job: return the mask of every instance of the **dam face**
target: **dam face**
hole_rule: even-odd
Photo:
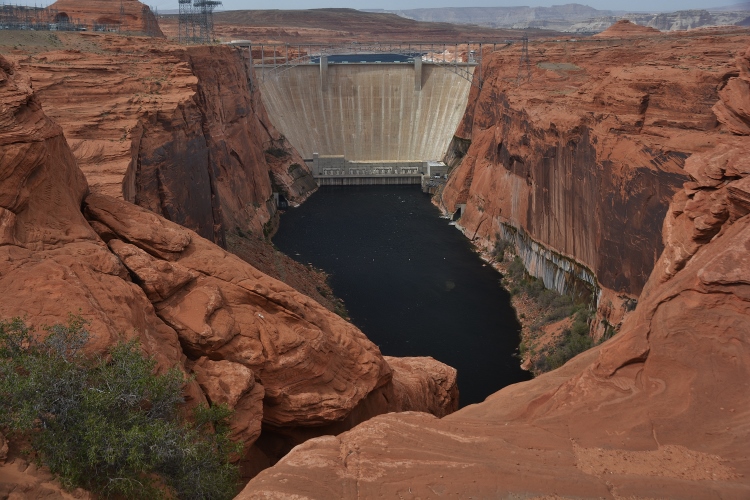
[[[315,152],[320,156],[343,156],[347,161],[366,162],[416,162],[442,158],[465,110],[471,83],[449,68],[419,61],[420,64],[396,63],[350,63],[301,65],[274,72],[267,68],[256,66],[257,79],[261,86],[261,94],[271,121],[297,149],[305,159],[312,159]]]

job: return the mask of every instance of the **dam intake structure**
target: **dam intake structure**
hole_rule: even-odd
[[[352,44],[344,46],[322,45],[255,44],[239,41],[231,43],[244,49],[255,71],[254,85],[258,85],[271,122],[301,154],[319,185],[408,184],[424,184],[427,179],[447,174],[447,167],[440,167],[435,163],[442,158],[464,113],[471,85],[481,85],[481,75],[477,73],[482,52],[508,46],[513,42],[448,44],[434,43]]]

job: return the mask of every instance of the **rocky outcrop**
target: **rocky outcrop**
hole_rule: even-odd
[[[261,102],[257,85],[251,88],[248,84],[254,77],[251,67],[247,67],[239,50],[225,47],[192,47],[183,54],[188,71],[197,78],[194,95],[167,112],[161,110],[143,115],[132,132],[132,159],[123,181],[123,194],[126,199],[191,229],[224,247],[226,231],[236,228],[259,235],[264,233],[264,228],[277,212],[272,191],[279,191],[294,203],[304,200],[316,187],[301,157],[271,125]]]
[[[64,322],[72,311],[87,319],[91,336],[87,349],[100,354],[119,340],[138,338],[145,353],[154,357],[162,370],[175,366],[196,376],[186,384],[185,395],[189,405],[210,401],[227,404],[236,410],[231,424],[233,437],[244,440],[248,452],[265,424],[280,429],[314,428],[309,434],[322,435],[328,426],[346,421],[345,429],[372,415],[405,407],[445,414],[456,408],[455,371],[431,359],[394,361],[398,372],[416,371],[420,374],[393,380],[393,371],[380,352],[357,328],[311,299],[268,276],[194,232],[136,205],[102,194],[89,193],[84,176],[78,168],[60,128],[45,116],[37,97],[6,60],[0,56],[0,257],[0,318],[23,317],[33,326]],[[371,402],[385,391],[397,402],[388,406]],[[368,400],[368,413],[357,410]],[[434,392],[420,397],[421,387]]]
[[[719,124],[712,109],[721,95],[735,94],[727,90],[747,84],[730,79],[737,67],[725,54],[743,52],[749,40],[746,34],[728,37],[718,34],[708,35],[712,49],[706,50],[706,37],[664,35],[633,39],[623,47],[608,48],[609,41],[565,42],[532,42],[529,51],[534,65],[530,82],[518,77],[518,51],[500,51],[484,55],[482,90],[474,89],[466,115],[456,134],[460,142],[472,142],[465,154],[448,154],[463,157],[448,182],[440,200],[446,210],[453,213],[459,205],[467,204],[458,224],[480,246],[491,248],[496,239],[513,240],[528,269],[549,287],[571,293],[580,284],[606,299],[599,302],[604,320],[616,324],[622,316],[622,308],[640,293],[663,247],[661,229],[670,199],[688,178],[684,164],[689,155],[713,148],[726,127]],[[728,107],[725,121],[735,124],[730,112]],[[732,99],[734,107],[745,101]],[[621,32],[625,23],[613,29]]]
[[[62,486],[49,471],[46,467],[40,467],[35,463],[30,463],[17,446],[12,450],[8,439],[0,432],[0,498],[12,500],[23,499],[61,498],[67,500],[77,499],[82,500],[87,500],[91,498],[91,494],[79,488],[71,492]]]
[[[15,50],[13,56],[25,74],[29,75],[47,112],[62,128],[93,192],[129,200],[193,230],[212,241],[225,245],[227,232],[237,230],[262,238],[275,224],[276,207],[271,193],[276,190],[294,204],[303,201],[316,187],[304,162],[268,121],[246,54],[229,46],[191,47],[172,45],[149,38],[95,33],[59,33],[49,36],[35,33],[33,49]]]
[[[91,29],[98,28],[105,31],[116,30],[123,32],[143,33],[152,36],[164,38],[156,18],[150,7],[137,0],[122,0],[116,4],[106,0],[85,0],[81,1],[65,0],[58,0],[49,6],[56,14],[53,21],[57,23],[73,22],[82,24]]]
[[[451,496],[486,498],[510,497],[645,498],[743,498],[750,495],[750,467],[746,451],[750,433],[746,422],[750,413],[750,223],[750,143],[747,136],[724,135],[719,143],[691,156],[684,167],[690,180],[677,190],[663,225],[665,248],[646,283],[635,311],[627,317],[618,336],[575,358],[561,368],[524,383],[509,386],[480,403],[439,419],[423,414],[381,415],[339,436],[313,439],[298,447],[274,467],[253,478],[238,498],[287,498],[296,495],[308,498],[430,497]]]
[[[623,37],[646,36],[657,34],[660,33],[658,29],[652,27],[642,26],[634,23],[626,19],[622,19],[602,32],[592,36],[595,38],[616,38]]]
[[[718,120],[728,132],[738,135],[750,135],[750,122],[748,118],[750,114],[750,48],[743,56],[738,58],[739,73],[735,77],[731,74],[719,91],[720,101],[712,108]]]
[[[121,260],[134,280],[147,292],[152,291],[153,303],[157,316],[177,334],[183,351],[190,360],[206,356],[215,361],[224,360],[244,366],[256,374],[265,391],[263,421],[280,426],[320,425],[342,419],[371,391],[389,381],[391,371],[375,346],[355,327],[300,293],[281,283],[266,277],[243,261],[190,231],[129,203],[100,195],[90,195],[85,200],[85,214],[111,249]],[[131,257],[134,252],[140,253],[141,259]]]

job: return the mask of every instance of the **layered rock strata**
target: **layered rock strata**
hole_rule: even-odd
[[[599,296],[600,318],[616,325],[620,322],[627,304],[639,295],[663,247],[660,230],[671,197],[688,178],[684,163],[690,155],[711,149],[728,133],[742,132],[744,123],[734,115],[743,111],[743,100],[732,98],[733,105],[714,114],[713,108],[720,96],[742,94],[745,83],[729,83],[738,70],[729,54],[742,53],[750,40],[746,31],[709,31],[675,35],[622,38],[623,26],[617,25],[615,43],[607,39],[530,43],[530,69],[518,64],[519,49],[494,52],[483,57],[483,88],[473,87],[468,108],[447,158],[455,167],[439,202],[450,212],[465,204],[459,225],[478,245],[490,248],[497,239],[513,240],[530,273],[543,279],[547,287],[568,293],[583,285]],[[606,323],[602,322],[596,333],[602,335]]]
[[[296,448],[278,464],[252,480],[238,498],[351,498],[390,497],[425,498],[448,496],[487,498],[573,497],[578,498],[744,498],[750,495],[750,462],[748,458],[750,403],[750,202],[750,143],[747,136],[725,135],[688,159],[683,170],[689,181],[677,189],[663,225],[664,249],[645,285],[636,308],[613,339],[578,356],[559,369],[526,382],[507,387],[480,404],[469,406],[440,420],[424,414],[383,415],[338,436],[313,439]],[[741,71],[728,78],[748,81],[749,50],[740,60]],[[738,109],[735,101],[723,104]]]
[[[374,414],[406,408],[445,414],[456,408],[455,370],[432,360],[397,360],[395,372],[414,372],[399,379],[380,352],[356,327],[288,286],[265,275],[200,235],[139,206],[106,195],[89,193],[85,177],[78,168],[60,127],[45,116],[38,98],[9,62],[0,57],[0,286],[3,291],[0,317],[22,316],[33,326],[65,322],[70,312],[81,314],[90,324],[89,352],[102,353],[119,340],[138,338],[145,353],[156,358],[160,370],[175,366],[196,376],[186,384],[185,395],[189,405],[205,402],[225,402],[236,410],[232,423],[233,436],[244,441],[248,452],[265,424],[280,429],[313,428],[312,436],[325,432],[325,427],[345,421],[349,427]],[[424,386],[435,391],[434,399],[418,396]],[[375,399],[385,391],[395,403]],[[367,400],[368,412],[356,410]]]
[[[58,23],[71,22],[82,23],[89,29],[98,27],[104,31],[117,30],[123,32],[143,33],[152,36],[164,38],[156,18],[149,6],[137,0],[122,0],[115,5],[111,2],[106,0],[85,0],[81,1],[65,0],[58,0],[50,5],[50,9],[56,12],[54,22]]]
[[[240,230],[258,237],[274,228],[276,208],[272,194],[276,190],[293,203],[302,202],[316,187],[304,161],[270,123],[255,84],[251,61],[238,49],[227,47],[182,47],[149,38],[92,33],[34,34],[35,43],[24,49],[10,51],[24,73],[28,74],[48,114],[61,125],[93,192],[129,200],[195,231],[209,240],[225,245],[227,231]]]

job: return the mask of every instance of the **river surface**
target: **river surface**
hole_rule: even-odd
[[[510,295],[500,286],[500,275],[474,253],[468,240],[446,220],[439,218],[439,211],[417,186],[349,186],[345,187],[323,187],[300,207],[290,209],[282,216],[280,228],[273,241],[278,248],[302,263],[310,263],[328,272],[334,293],[344,301],[353,322],[379,347],[385,356],[431,356],[457,369],[461,406],[479,402],[504,386],[530,378],[529,374],[519,368],[519,360],[513,357],[518,345],[520,328],[510,304]]]

